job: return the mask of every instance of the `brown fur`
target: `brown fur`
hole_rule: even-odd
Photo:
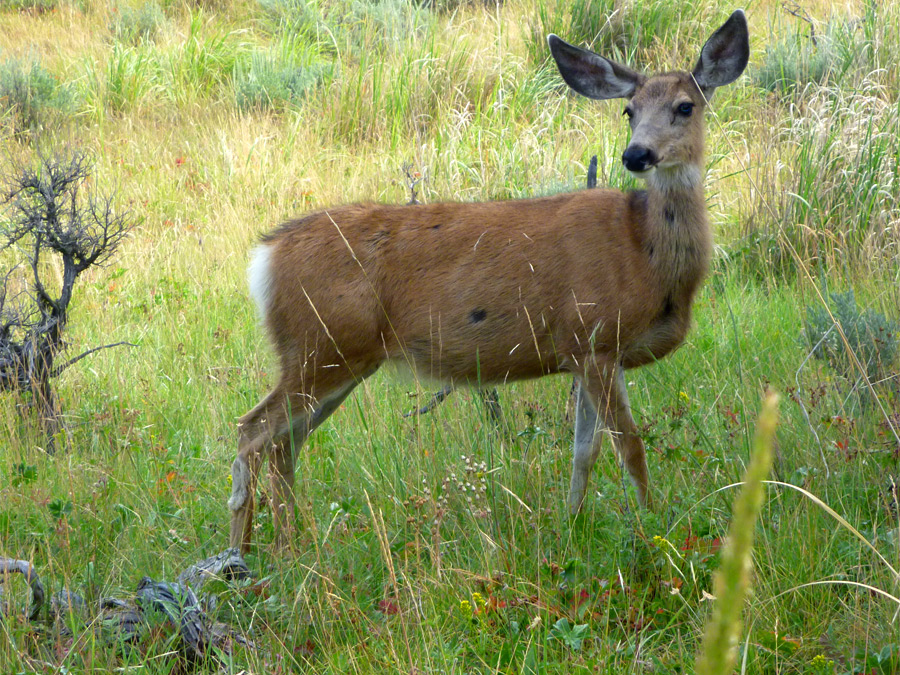
[[[286,225],[265,241],[272,247],[273,299],[266,323],[285,370],[303,370],[303,364],[336,365],[357,377],[390,358],[406,361],[422,375],[443,380],[488,384],[582,369],[590,352],[618,352],[622,359],[635,364],[663,356],[680,343],[688,327],[691,300],[708,264],[710,240],[702,206],[703,194],[698,188],[675,203],[640,192],[628,194],[610,190],[594,190],[539,199],[491,203],[402,206],[354,205],[323,211]],[[662,227],[664,203],[679,215],[677,225]]]

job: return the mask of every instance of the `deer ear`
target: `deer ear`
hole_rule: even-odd
[[[693,76],[706,97],[710,98],[716,88],[731,83],[739,77],[746,67],[749,57],[749,35],[747,21],[743,10],[736,10],[729,18],[705,43],[693,72]]]
[[[565,82],[578,93],[593,99],[631,98],[637,88],[644,80],[643,76],[628,68],[596,54],[591,51],[577,47],[566,42],[554,34],[549,34],[548,41],[551,53]]]

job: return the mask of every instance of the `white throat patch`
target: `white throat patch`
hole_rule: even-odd
[[[645,178],[652,188],[663,192],[689,190],[695,189],[701,182],[702,176],[699,168],[693,165],[681,165],[673,167],[657,167]]]

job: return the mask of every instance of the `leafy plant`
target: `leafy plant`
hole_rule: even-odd
[[[35,60],[28,63],[15,59],[9,59],[0,66],[0,121],[8,114],[16,133],[34,131],[47,123],[54,112],[63,112],[70,106],[72,98],[68,88],[58,82],[56,77]]]
[[[850,670],[846,671],[846,675],[892,675],[900,670],[900,645],[891,644],[884,646],[881,650],[868,652],[861,649],[856,655],[855,662]]]
[[[562,642],[573,651],[580,651],[584,641],[590,632],[590,628],[588,624],[571,625],[567,618],[561,618],[553,625],[548,633],[548,639],[556,639]]]
[[[68,516],[73,511],[73,504],[71,500],[54,499],[49,503],[47,507],[50,513],[56,520],[60,520]]]
[[[31,483],[37,480],[37,466],[24,463],[19,463],[14,466],[15,473],[12,479],[12,485],[15,487]]]
[[[125,6],[119,8],[109,26],[110,31],[117,40],[128,43],[135,43],[145,40],[152,40],[159,32],[166,19],[162,8],[155,0],[151,0],[136,8]]]
[[[244,109],[274,107],[283,103],[296,103],[320,82],[331,68],[323,65],[298,66],[287,63],[269,54],[259,52],[252,55],[248,64],[236,67],[234,77],[235,96],[238,106]]]
[[[833,369],[849,379],[858,373],[855,364],[847,350],[848,346],[863,367],[866,377],[871,381],[876,381],[885,376],[897,357],[899,323],[872,309],[862,309],[857,306],[854,292],[852,288],[845,293],[829,293],[831,313],[823,306],[807,306],[803,331],[803,338],[816,358],[827,360]],[[841,329],[848,342],[845,346],[837,327]]]
[[[829,21],[822,33],[797,30],[767,44],[762,65],[752,73],[758,85],[770,91],[787,92],[797,91],[810,83],[839,82],[847,72],[858,60],[863,51],[852,25],[843,18]]]

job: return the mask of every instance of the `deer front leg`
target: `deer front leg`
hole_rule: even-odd
[[[636,489],[639,504],[643,507],[649,506],[649,479],[644,446],[632,417],[625,384],[624,369],[618,364],[598,365],[593,371],[586,374],[582,386],[604,422],[606,427],[612,432],[615,448]],[[588,475],[598,453],[602,434],[594,434],[593,447]]]
[[[576,391],[574,444],[572,473],[568,501],[570,512],[576,516],[581,509],[585,496],[588,481],[600,448],[600,439],[594,444],[594,440],[597,430],[598,417],[596,410],[585,393],[583,387],[579,381]]]

